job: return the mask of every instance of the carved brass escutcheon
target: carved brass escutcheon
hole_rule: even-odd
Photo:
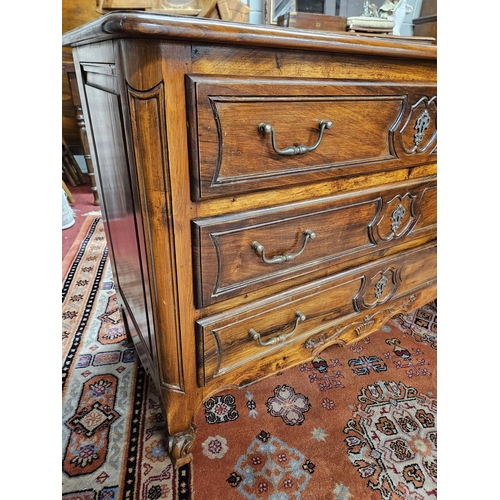
[[[414,140],[415,146],[418,146],[423,139],[425,134],[425,131],[429,126],[431,118],[426,108],[418,118],[415,125],[414,129],[418,131],[414,135]]]
[[[382,275],[378,281],[376,282],[374,286],[375,290],[375,297],[379,300],[382,295],[384,290],[386,285],[387,285],[388,281],[385,275]]]
[[[364,309],[369,309],[386,302],[391,299],[397,291],[402,281],[401,272],[401,267],[390,267],[385,270],[381,270],[371,278],[364,276],[363,277],[359,291],[353,299],[353,303],[356,311],[360,312]]]
[[[395,233],[400,226],[402,221],[406,213],[406,211],[403,205],[401,204],[400,203],[392,213],[390,220],[391,220],[391,230]]]
[[[396,153],[399,157],[400,152],[406,155],[422,154],[427,155],[435,154],[437,151],[437,95],[432,97],[422,96],[417,102],[412,103],[406,117],[399,127],[398,140],[394,142]]]

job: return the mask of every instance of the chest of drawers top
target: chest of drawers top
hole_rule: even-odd
[[[326,32],[292,29],[273,26],[253,25],[193,17],[153,13],[115,11],[64,34],[62,40],[64,46],[74,46],[125,37],[188,41],[213,44],[229,44],[233,46],[247,46],[295,49],[356,54],[385,55],[391,52],[393,57],[404,58],[414,58],[435,60],[437,56],[437,46],[427,43],[420,43],[416,37],[415,41],[382,37],[367,37],[350,33]]]

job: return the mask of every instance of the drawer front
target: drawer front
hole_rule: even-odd
[[[285,357],[299,345],[312,351],[325,342],[323,331],[337,327],[338,334],[342,335],[342,326],[359,317],[368,318],[370,310],[401,297],[416,293],[435,282],[436,276],[436,244],[432,243],[393,258],[386,258],[374,263],[318,281],[249,306],[196,321],[198,353],[198,383],[203,386],[213,379],[222,376],[235,369],[247,366],[250,380],[253,366],[258,366],[260,361],[269,357]]]
[[[437,133],[436,122],[437,108],[436,87],[432,85],[412,84],[383,84],[372,82],[356,82],[277,80],[257,81],[195,76],[188,76],[187,81],[188,115],[190,135],[192,198],[196,200],[282,186],[350,175],[395,169],[407,165],[423,163],[436,154]]]
[[[304,202],[255,211],[197,220],[192,222],[195,253],[194,266],[196,289],[196,307],[202,307],[263,286],[273,284],[337,263],[341,263],[413,238],[425,236],[436,237],[436,177],[394,184],[348,195],[340,195]]]

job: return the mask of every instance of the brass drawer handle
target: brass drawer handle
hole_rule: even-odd
[[[309,239],[314,239],[316,235],[312,230],[307,229],[303,232],[304,240],[302,248],[295,254],[289,253],[282,255],[278,255],[271,258],[267,258],[265,254],[265,247],[257,241],[253,241],[251,245],[255,251],[262,259],[265,263],[269,264],[282,263],[290,261],[301,255],[304,251],[306,247],[307,243]]]
[[[272,142],[272,146],[275,152],[281,155],[291,156],[303,154],[312,151],[318,147],[322,139],[325,128],[329,129],[333,126],[332,121],[326,120],[321,120],[319,123],[319,136],[317,141],[314,145],[310,146],[299,145],[295,146],[291,146],[280,149],[276,146],[275,137],[275,132],[273,127],[269,124],[264,123],[260,123],[258,127],[259,132],[267,134],[271,134]]]
[[[255,340],[262,346],[267,346],[276,344],[281,343],[288,339],[292,335],[296,332],[297,329],[300,322],[305,320],[306,316],[299,311],[295,312],[296,320],[295,325],[292,331],[286,334],[281,334],[271,338],[263,343],[261,340],[261,335],[252,328],[248,332],[250,336]]]

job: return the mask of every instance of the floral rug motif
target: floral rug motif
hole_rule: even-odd
[[[299,451],[289,447],[282,441],[272,436],[265,431],[261,431],[248,447],[245,454],[241,456],[236,465],[235,470],[227,480],[231,486],[236,487],[238,492],[248,499],[259,498],[300,498],[300,492],[304,490],[308,483],[311,475],[314,471],[314,465]]]
[[[63,283],[62,326],[62,500],[215,500],[220,498],[278,500],[292,499],[375,500],[416,500],[437,498],[436,360],[437,356],[437,303],[433,302],[414,312],[393,318],[377,332],[351,346],[329,346],[314,359],[242,389],[227,388],[207,399],[196,415],[197,436],[193,453],[195,461],[176,470],[170,461],[164,435],[165,425],[156,391],[126,339],[120,317],[101,219],[94,216],[87,233],[83,235]]]
[[[284,423],[291,426],[296,425],[301,425],[304,421],[305,417],[304,415],[310,408],[310,404],[307,397],[301,394],[296,394],[293,388],[286,385],[282,385],[275,388],[273,396],[266,401],[266,406],[270,415],[277,417],[281,417]]]

